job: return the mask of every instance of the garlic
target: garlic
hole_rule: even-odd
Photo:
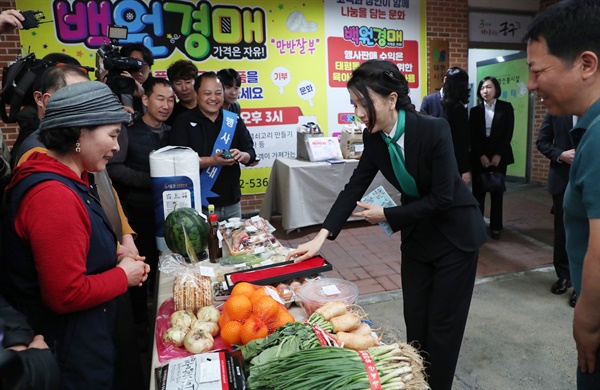
[[[219,332],[219,328],[218,324],[214,322],[197,320],[191,325],[191,330],[204,330],[211,334],[211,336],[215,337],[218,333]]]
[[[180,327],[175,326],[167,329],[163,335],[163,340],[167,343],[172,345],[176,347],[180,347],[184,344],[184,339],[187,333],[187,329],[184,329]]]
[[[214,307],[215,306],[209,305],[211,306],[205,306],[198,310],[197,315],[197,319],[201,321],[218,323],[221,314],[219,310]]]
[[[174,312],[170,317],[170,321],[172,326],[177,326],[186,329],[190,329],[191,325],[196,319],[196,318],[193,312],[189,310],[180,310]]]
[[[190,330],[186,335],[184,339],[184,345],[185,349],[191,353],[195,354],[209,351],[213,347],[214,343],[214,339],[209,333],[204,330],[198,329],[200,330]]]

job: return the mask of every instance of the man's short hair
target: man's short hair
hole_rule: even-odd
[[[71,56],[64,53],[59,53],[53,52],[55,53],[50,53],[44,56],[43,60],[51,61],[57,63],[68,64],[77,65],[81,65],[79,61],[75,58]]]
[[[179,80],[188,80],[190,79],[195,80],[198,75],[198,70],[196,66],[193,62],[189,60],[185,60],[181,59],[174,62],[168,67],[167,72],[167,77],[172,83]]]
[[[241,77],[238,72],[231,68],[226,68],[228,69],[223,69],[217,72],[219,78],[224,87],[229,88],[236,86],[239,87],[241,86]]]
[[[524,44],[530,40],[539,41],[542,36],[547,44],[549,54],[559,58],[565,63],[570,64],[584,51],[593,51],[600,59],[600,29],[597,24],[600,19],[600,0],[563,0],[537,14],[526,30],[523,40]]]
[[[154,87],[157,85],[163,85],[168,87],[173,88],[171,82],[166,79],[162,78],[154,77],[152,78],[148,78],[148,79],[143,85],[144,90],[144,94],[149,97],[151,96],[154,91]]]
[[[55,66],[47,69],[41,76],[41,83],[39,91],[43,94],[46,93],[52,93],[66,86],[67,85],[66,78],[66,74],[81,76],[89,80],[89,75],[77,65],[70,65],[59,66]]]
[[[153,53],[146,47],[142,44],[138,43],[129,43],[122,46],[120,50],[120,54],[125,57],[131,57],[131,53],[134,51],[138,51],[142,53],[143,61],[150,67],[152,67],[154,63]]]
[[[216,73],[213,71],[207,71],[198,76],[195,81],[194,85],[194,89],[197,93],[201,85],[203,80],[206,78],[213,78],[219,80],[220,80]]]

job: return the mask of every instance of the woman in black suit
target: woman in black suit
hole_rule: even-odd
[[[480,82],[478,88],[478,97],[481,103],[471,109],[469,124],[471,136],[471,165],[473,177],[472,192],[479,203],[482,216],[484,211],[486,192],[482,187],[480,175],[487,170],[496,170],[506,175],[507,166],[514,163],[514,159],[511,144],[514,127],[514,112],[511,103],[497,99],[501,93],[501,88],[496,78],[492,77],[485,77]],[[500,232],[503,228],[502,216],[503,192],[493,192],[491,196],[490,223],[490,236],[494,239],[500,239]]]
[[[401,229],[402,277],[404,312],[408,342],[416,341],[424,353],[430,384],[434,390],[451,388],[472,295],[479,249],[486,239],[485,228],[477,203],[459,176],[452,146],[451,132],[445,120],[416,113],[410,101],[408,83],[393,63],[381,60],[371,60],[364,63],[353,72],[347,86],[355,108],[355,114],[367,125],[363,135],[364,149],[359,163],[352,176],[332,207],[320,231],[314,239],[291,252],[288,257],[303,261],[317,254],[326,238],[335,239],[357,204],[364,210],[352,214],[373,223],[387,221],[395,232]],[[359,202],[379,170],[402,194],[402,205],[388,208]]]
[[[447,120],[450,126],[455,156],[459,172],[465,184],[469,185],[471,180],[470,169],[470,141],[468,111],[465,105],[469,103],[470,91],[468,74],[462,69],[458,67],[452,67],[446,73],[445,80],[443,86],[444,95],[441,101],[442,109],[441,117]]]

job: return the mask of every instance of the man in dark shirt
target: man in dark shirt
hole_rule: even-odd
[[[136,242],[139,250],[145,257],[151,269],[148,280],[142,287],[130,290],[136,323],[144,323],[147,317],[147,288],[153,289],[159,254],[156,242],[156,238],[153,195],[151,185],[149,153],[166,145],[166,134],[170,127],[163,122],[171,115],[174,104],[174,94],[173,89],[169,81],[159,78],[151,78],[145,84],[145,91],[141,101],[145,107],[145,114],[131,126],[123,126],[118,138],[120,149],[109,161],[107,169],[114,186],[116,188],[130,223],[138,235]]]
[[[167,76],[172,85],[178,100],[175,104],[172,114],[166,122],[167,124],[172,125],[176,117],[180,114],[189,110],[197,107],[196,91],[194,88],[194,84],[195,80],[198,75],[198,70],[192,61],[186,60],[178,60],[171,64],[167,70]]]
[[[176,118],[169,136],[169,145],[188,146],[195,150],[200,157],[202,204],[205,213],[208,204],[214,204],[216,212],[221,220],[233,217],[241,217],[241,191],[239,182],[241,171],[239,164],[250,165],[255,161],[256,156],[252,138],[245,124],[237,114],[222,110],[224,89],[216,73],[212,72],[206,72],[196,78],[195,87],[197,97],[198,107],[180,115]]]

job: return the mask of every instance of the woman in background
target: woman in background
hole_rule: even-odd
[[[486,192],[482,185],[480,178],[483,173],[493,169],[506,175],[507,166],[514,163],[513,153],[511,143],[514,127],[514,113],[512,105],[508,102],[497,99],[501,94],[501,88],[497,79],[489,76],[481,80],[478,87],[478,96],[480,104],[471,109],[469,123],[471,138],[471,166],[473,177],[472,191],[479,204],[483,216]],[[503,228],[503,192],[493,192],[491,196],[490,223],[490,236],[494,239],[500,239],[500,233]]]
[[[470,91],[468,80],[468,75],[463,69],[456,67],[452,67],[446,72],[445,81],[443,85],[444,94],[441,101],[442,109],[441,117],[447,120],[450,125],[455,156],[459,172],[463,181],[468,185],[471,181],[470,168],[470,137],[469,130],[468,111],[466,107],[469,101]]]
[[[372,223],[387,221],[395,232],[401,229],[401,270],[404,311],[408,342],[414,342],[422,350],[430,385],[435,390],[451,389],[467,318],[475,279],[479,247],[486,241],[485,227],[476,202],[458,174],[449,126],[445,120],[415,113],[409,95],[408,83],[395,64],[382,60],[369,60],[354,70],[347,86],[357,116],[366,126],[363,136],[364,151],[350,180],[338,197],[326,218],[322,228],[314,239],[300,246],[287,256],[299,263],[317,254],[326,239],[334,240],[357,205],[365,209],[353,214]],[[360,202],[378,171],[402,193],[402,205],[385,208]]]

